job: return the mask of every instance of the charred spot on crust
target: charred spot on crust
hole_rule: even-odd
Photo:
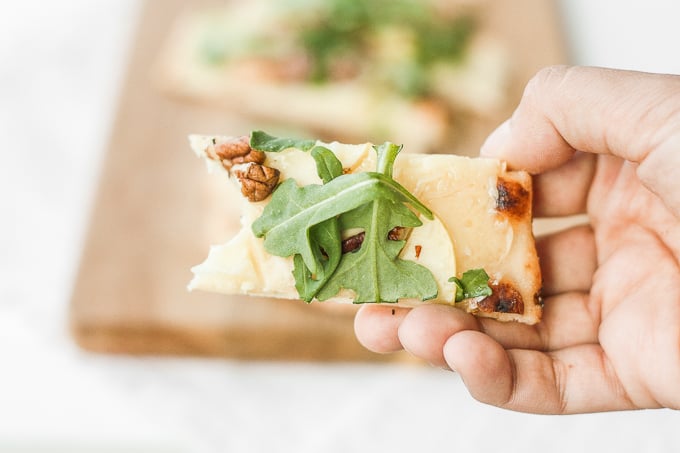
[[[535,293],[534,296],[534,301],[536,306],[543,307],[544,305],[544,301],[541,293],[542,289]]]
[[[505,313],[524,314],[524,304],[520,292],[509,283],[501,281],[502,282],[489,284],[492,290],[492,294],[484,299],[478,302],[478,309],[483,312],[488,313],[496,312],[501,313]]]
[[[499,178],[497,182],[497,190],[496,209],[500,212],[509,216],[517,218],[523,218],[529,212],[530,206],[530,192],[519,182],[503,178]]]

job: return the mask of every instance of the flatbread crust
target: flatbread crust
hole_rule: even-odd
[[[429,264],[445,261],[448,247],[456,253],[451,267],[459,278],[466,270],[482,268],[490,275],[489,284],[493,291],[491,296],[474,298],[455,303],[451,300],[445,281],[453,272],[428,267],[438,279],[441,294],[433,300],[400,300],[398,305],[412,306],[435,303],[454,305],[475,315],[501,320],[534,324],[540,320],[542,311],[540,296],[541,278],[532,229],[532,195],[531,176],[525,172],[508,171],[504,163],[494,159],[470,158],[452,155],[426,155],[401,153],[395,163],[393,177],[430,209],[446,230],[448,243],[435,234],[421,236],[418,244],[406,243],[403,254],[411,246],[419,249],[408,258],[421,261],[429,253]],[[255,238],[251,230],[251,223],[260,216],[269,198],[253,202],[239,195],[242,229],[234,238],[225,244],[212,247],[206,261],[193,268],[194,276],[189,288],[228,294],[243,294],[294,299],[298,297],[292,275],[292,258],[273,257],[264,250],[262,239]],[[245,139],[221,136],[191,136],[191,146],[196,154],[205,158],[210,168],[225,177],[225,186],[233,190],[243,191],[241,181],[235,176],[237,165],[216,155],[215,148],[225,143],[245,143]],[[279,170],[281,178],[294,177],[299,184],[318,182],[313,159],[306,152],[292,149],[277,153],[265,153],[264,165]],[[375,167],[375,153],[370,144],[354,145],[324,143],[341,161],[347,172],[373,171]],[[332,301],[351,302],[351,294],[342,293]]]

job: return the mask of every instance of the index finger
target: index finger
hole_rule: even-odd
[[[680,77],[600,68],[553,66],[540,71],[528,84],[519,105],[510,120],[494,131],[482,147],[482,155],[504,158],[512,167],[525,169],[533,173],[541,173],[551,168],[555,168],[569,160],[576,150],[599,154],[611,154],[640,164],[653,149],[663,141],[663,134],[669,120],[675,114],[680,113]]]
[[[637,174],[645,186],[660,197],[669,208],[680,218],[680,181],[675,175],[680,165],[680,153],[676,152],[680,144],[680,76],[598,68],[554,66],[540,71],[528,84],[519,105],[511,118],[492,133],[482,147],[481,154],[488,157],[497,157],[507,161],[511,168],[523,169],[538,174],[557,168],[569,161],[577,150],[597,154],[610,154],[638,164]]]

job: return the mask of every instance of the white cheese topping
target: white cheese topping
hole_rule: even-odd
[[[455,286],[447,280],[452,276],[460,277],[466,270],[482,268],[490,275],[493,285],[504,281],[521,294],[524,304],[524,313],[478,313],[483,316],[534,323],[540,319],[541,308],[536,299],[541,283],[540,272],[533,239],[530,206],[531,181],[528,174],[520,172],[507,172],[503,163],[492,159],[470,158],[452,155],[428,155],[401,153],[395,162],[393,177],[434,213],[434,221],[421,218],[423,225],[409,231],[400,257],[421,264],[431,271],[438,285],[438,296],[433,300],[400,300],[399,305],[411,306],[426,303],[453,304],[455,295]],[[270,198],[257,202],[250,202],[240,194],[240,182],[219,162],[206,158],[209,169],[222,175],[232,183],[224,185],[231,191],[229,210],[241,213],[241,229],[225,244],[213,246],[206,260],[192,269],[194,276],[188,288],[228,294],[239,294],[298,299],[292,274],[294,260],[271,255],[264,250],[263,239],[255,237],[251,230],[252,222],[260,217]],[[300,185],[321,184],[313,158],[306,152],[291,149],[278,153],[268,153],[264,164],[279,170],[281,179],[294,178]],[[375,171],[376,155],[371,144],[355,145],[318,142],[334,152],[342,164],[345,172]],[[513,218],[511,213],[500,212],[497,206],[498,188],[501,181],[518,185],[529,194],[526,211]],[[190,136],[191,148],[204,159],[213,143],[223,143],[233,139],[227,137]],[[469,311],[476,311],[479,301],[467,300],[457,305]],[[352,302],[352,292],[344,289],[333,301]],[[351,236],[353,232],[345,232],[344,237]]]
[[[415,261],[431,270],[439,287],[438,302],[453,303],[455,295],[455,286],[447,280],[457,274],[457,270],[471,268],[475,262],[499,262],[502,256],[495,257],[489,261],[490,252],[496,253],[499,249],[493,238],[501,237],[505,243],[499,248],[505,251],[512,240],[512,227],[487,218],[493,215],[494,200],[490,195],[494,189],[500,163],[494,160],[480,160],[448,155],[411,155],[402,153],[395,162],[394,177],[436,214],[433,221],[422,218],[423,225],[412,230],[401,253],[401,258]],[[267,200],[253,204],[241,197],[242,230],[225,244],[212,247],[206,261],[192,269],[194,276],[189,288],[231,294],[243,294],[298,298],[292,275],[292,258],[284,258],[271,255],[264,250],[263,240],[254,236],[250,229],[253,221],[261,215]],[[291,149],[278,153],[268,153],[265,165],[278,169],[281,173],[281,179],[294,178],[300,185],[319,184],[315,163],[309,153]],[[347,171],[355,172],[375,170],[376,156],[371,144],[353,145],[331,143],[324,145],[335,153]],[[198,155],[205,156],[205,149],[213,142],[210,137],[190,136],[191,146]],[[480,253],[478,245],[472,253],[470,244],[474,235],[474,244],[479,244],[480,229],[503,229],[501,236],[495,230],[484,235],[489,241]],[[211,170],[224,171],[218,162],[206,159]],[[457,257],[454,251],[461,246],[467,252]],[[410,305],[419,301],[402,301]],[[237,186],[238,180],[230,178]]]

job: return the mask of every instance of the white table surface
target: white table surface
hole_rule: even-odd
[[[605,451],[632,452],[680,451],[680,413],[664,410],[557,417],[520,414],[485,406],[471,399],[457,375],[435,369],[397,365],[344,365],[235,362],[220,360],[112,357],[85,353],[74,346],[66,330],[65,315],[99,169],[110,128],[139,5],[133,0],[78,0],[48,1],[0,2],[0,209],[0,402],[0,451],[128,452],[139,451],[213,452],[479,451],[530,452]],[[679,29],[680,3],[673,1],[562,1],[562,9],[574,62],[680,74]]]

